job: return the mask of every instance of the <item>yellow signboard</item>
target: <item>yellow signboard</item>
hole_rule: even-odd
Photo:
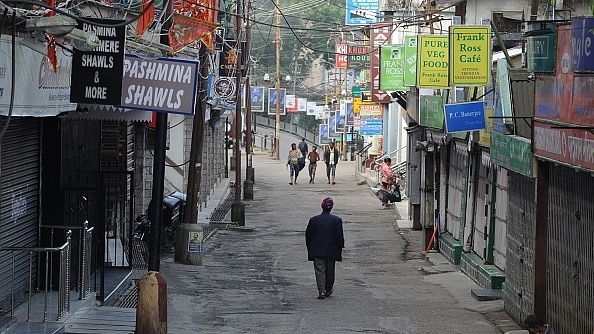
[[[383,115],[383,107],[381,104],[372,102],[362,102],[360,105],[360,116],[378,116],[382,117]]]
[[[357,115],[358,115],[360,111],[360,107],[362,100],[362,98],[359,98],[353,97],[353,112]]]
[[[450,74],[451,84],[455,86],[478,86],[487,85],[490,81],[490,77],[491,59],[490,55],[491,47],[491,35],[490,26],[450,26],[450,44],[451,48],[450,55]]]
[[[449,88],[449,68],[448,64],[449,52],[449,43],[447,35],[419,35],[417,59],[417,73],[418,77],[417,84],[418,88]]]
[[[493,123],[494,119],[492,118],[494,115],[494,109],[492,108],[485,108],[486,126],[486,130],[483,130],[479,131],[479,145],[485,147],[490,147],[490,139],[493,126]]]

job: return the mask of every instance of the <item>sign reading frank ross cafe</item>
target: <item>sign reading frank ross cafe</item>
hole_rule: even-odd
[[[491,60],[490,56],[491,44],[491,37],[490,26],[450,26],[450,83],[455,86],[480,86],[487,85],[490,81],[490,70]]]

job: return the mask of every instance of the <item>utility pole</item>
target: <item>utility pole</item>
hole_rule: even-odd
[[[245,207],[243,202],[242,204],[241,193],[242,188],[241,183],[241,155],[240,142],[242,130],[241,101],[241,84],[243,64],[243,52],[242,43],[240,42],[242,25],[242,2],[238,0],[236,4],[236,18],[235,22],[236,28],[236,36],[238,52],[237,51],[236,72],[236,93],[236,106],[235,110],[236,114],[235,126],[236,140],[234,147],[236,157],[235,182],[235,200],[232,205],[231,220],[241,226],[245,226]]]
[[[276,18],[276,36],[275,40],[276,52],[276,75],[275,88],[276,92],[275,107],[275,112],[276,116],[275,123],[275,159],[278,160],[280,159],[280,105],[281,101],[280,92],[280,45],[281,41],[280,34],[280,0],[275,0],[276,10],[275,16]]]
[[[251,74],[250,67],[251,61],[250,57],[251,41],[251,0],[247,0],[247,10],[246,37],[245,50],[242,50],[245,54],[246,63],[244,64],[247,74],[245,84],[246,132],[246,178],[244,182],[244,200],[253,200],[254,169],[252,163],[252,122],[251,99],[251,93],[250,78]]]
[[[190,252],[188,248],[188,244],[191,239],[190,236],[194,233],[203,234],[202,228],[198,223],[198,202],[200,197],[200,193],[202,170],[202,158],[204,138],[204,122],[206,110],[206,93],[208,85],[208,81],[202,78],[207,78],[209,73],[209,60],[208,51],[205,45],[201,44],[199,51],[200,68],[199,85],[196,101],[195,114],[193,118],[192,135],[188,173],[187,198],[184,215],[184,220],[182,225],[176,230],[175,261],[186,264],[202,265],[202,252]]]

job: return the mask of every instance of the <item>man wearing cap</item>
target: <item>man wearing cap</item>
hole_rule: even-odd
[[[328,197],[322,201],[321,205],[323,212],[316,216],[310,218],[305,234],[306,238],[306,244],[308,251],[308,260],[314,262],[314,269],[318,291],[319,292],[318,299],[323,299],[330,296],[333,292],[333,287],[335,279],[335,261],[342,261],[341,251],[344,246],[344,236],[341,218],[330,213],[334,204],[332,198]]]

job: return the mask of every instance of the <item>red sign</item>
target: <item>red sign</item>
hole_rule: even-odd
[[[389,39],[392,33],[392,23],[377,23],[375,24],[371,24],[370,36],[370,40],[372,48],[371,61],[371,101],[378,103],[389,103],[391,100],[391,96],[384,91],[379,90],[379,69],[380,65],[379,52],[380,45],[389,44]]]
[[[586,130],[578,129],[568,129],[554,128],[555,125],[534,121],[534,136],[533,141],[534,155],[551,160],[560,162],[590,170],[594,170],[594,134]]]
[[[591,98],[594,85],[594,77],[590,76],[575,76],[572,71],[571,67],[572,59],[572,33],[571,26],[567,25],[558,26],[556,76],[539,75],[535,83],[535,116],[544,120],[551,120],[586,126],[594,126],[594,99]]]
[[[336,44],[335,48],[336,52],[335,59],[335,67],[344,69],[347,68],[348,64],[348,58],[347,53],[348,45],[346,44]]]

